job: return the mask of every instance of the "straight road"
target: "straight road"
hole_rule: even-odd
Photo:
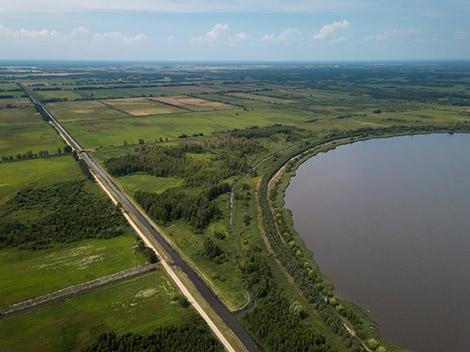
[[[90,154],[84,151],[79,144],[60,124],[41,102],[24,87],[22,87],[36,106],[37,110],[43,115],[47,115],[49,122],[64,140],[87,164],[90,169],[107,191],[113,195],[124,211],[131,215],[139,228],[144,230],[148,233],[156,240],[173,262],[173,265],[179,267],[186,275],[202,296],[244,345],[248,351],[253,352],[259,351],[258,347],[252,338],[245,331],[233,313],[229,311],[214,292],[197,273],[179,254],[166,240],[161,234],[149,221],[139,208],[135,206],[122,189],[112,179],[96,161],[92,158]],[[228,348],[230,351],[234,348]]]

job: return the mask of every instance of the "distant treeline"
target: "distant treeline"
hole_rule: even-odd
[[[81,352],[184,352],[223,352],[224,350],[217,340],[212,335],[202,320],[198,317],[192,317],[186,322],[178,326],[161,327],[157,329],[149,335],[142,335],[130,333],[119,336],[112,332],[104,334],[98,337],[97,341],[88,347],[84,348]]]
[[[235,129],[230,132],[232,136],[237,137],[243,137],[249,139],[271,138],[277,134],[283,134],[287,136],[287,140],[291,140],[299,137],[305,134],[305,131],[295,127],[282,125],[278,124],[275,124],[271,126],[261,127],[255,126],[244,129]]]
[[[111,238],[122,234],[126,226],[125,220],[118,208],[105,198],[89,192],[85,188],[85,182],[80,181],[57,184],[41,188],[30,189],[18,192],[15,197],[10,200],[0,208],[0,247],[16,247],[34,249],[40,249],[50,247],[55,243],[75,241],[90,238]],[[22,216],[23,210],[28,210],[33,215],[26,217]]]

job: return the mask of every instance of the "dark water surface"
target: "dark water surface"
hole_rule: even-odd
[[[379,323],[383,335],[402,347],[421,352],[470,351],[470,134],[434,134],[419,136],[410,136],[360,142],[318,155],[301,165],[286,192],[286,206],[293,211],[295,227],[312,251],[321,269],[335,284],[337,294],[350,300],[369,310],[372,318]]]

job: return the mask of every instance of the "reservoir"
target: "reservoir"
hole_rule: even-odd
[[[383,336],[401,347],[418,352],[470,351],[470,134],[433,134],[371,140],[353,143],[313,157],[301,165],[286,192],[286,207],[292,210],[295,227],[313,253],[321,271],[334,283],[337,295],[354,302],[369,311],[370,317],[378,323]]]

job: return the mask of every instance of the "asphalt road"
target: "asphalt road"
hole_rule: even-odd
[[[174,265],[179,267],[187,276],[205,300],[210,304],[213,309],[223,320],[250,352],[254,352],[260,350],[252,338],[246,332],[234,314],[228,310],[213,291],[184,259],[178,254],[158,231],[147,219],[142,213],[140,209],[136,207],[122,190],[103,169],[88,153],[84,152],[78,142],[64,129],[47,109],[44,105],[37,101],[34,97],[30,95],[31,100],[35,103],[40,105],[49,116],[50,120],[49,122],[59,133],[64,140],[85,160],[92,171],[98,176],[100,180],[116,197],[121,206],[129,213],[133,215],[139,226],[143,228],[154,237],[172,260]]]

